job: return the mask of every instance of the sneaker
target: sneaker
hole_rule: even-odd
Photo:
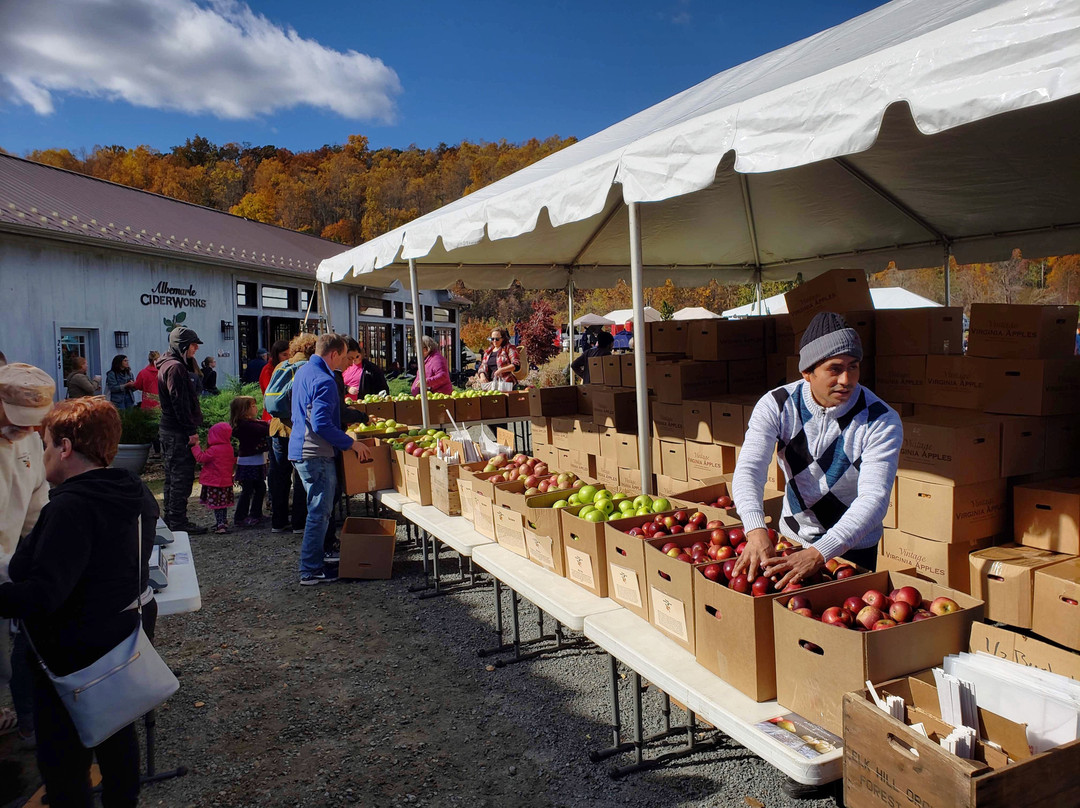
[[[209,532],[208,528],[189,521],[175,526],[169,526],[171,531],[176,532],[185,532],[189,535],[201,535]]]
[[[215,527],[214,532],[216,534],[229,534],[230,532],[228,525],[221,524]]]
[[[337,580],[337,571],[325,568],[315,573],[302,573],[300,579],[300,585],[305,586],[310,586],[325,583],[331,583]]]
[[[272,527],[271,532],[273,534],[278,534],[291,533],[293,532],[292,528],[288,527]]]
[[[340,563],[340,550],[334,550],[329,552],[324,553],[324,563]]]
[[[306,529],[302,527],[300,528],[293,528],[292,531],[293,534],[302,535],[304,534],[305,530]]]

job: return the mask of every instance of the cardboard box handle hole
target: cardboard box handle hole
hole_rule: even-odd
[[[705,610],[708,614],[718,619],[723,619],[719,609],[715,608],[716,607],[706,605]]]
[[[898,738],[893,733],[888,733],[888,742],[897,752],[911,760],[918,760],[920,756],[918,750],[910,745],[906,742]]]
[[[1006,371],[1005,374],[1007,376],[1014,377],[1018,377],[1022,374],[1018,371]]]
[[[996,575],[987,575],[988,579],[992,581],[1001,582],[1005,581],[1004,577]]]
[[[825,651],[819,646],[807,640],[801,639],[797,642],[801,648],[816,655],[823,656]]]
[[[1036,503],[1035,508],[1039,510],[1048,510],[1046,511],[1052,510],[1052,506],[1048,505],[1041,504],[1037,504]]]
[[[918,498],[924,498],[928,499],[932,498],[932,495],[928,493],[923,492],[919,492],[917,495]]]
[[[1078,601],[1074,599],[1065,596],[1061,596],[1060,599],[1066,604],[1074,607],[1078,605]]]
[[[667,581],[670,581],[671,579],[670,575],[661,570],[658,570],[658,575],[663,579]]]
[[[617,547],[615,548],[617,553],[623,556],[627,556],[627,552],[623,549],[619,547],[615,546]]]

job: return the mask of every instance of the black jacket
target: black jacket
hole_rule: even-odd
[[[588,362],[589,358],[598,357],[610,356],[612,351],[610,346],[601,347],[597,346],[586,351],[576,358],[571,365],[571,369],[581,378],[584,384],[591,384]]]
[[[161,410],[159,426],[161,430],[190,436],[196,433],[203,420],[198,393],[189,371],[188,365],[177,349],[170,349],[157,363],[159,388],[158,392]]]
[[[0,616],[22,619],[39,654],[54,674],[65,675],[93,663],[129,635],[136,628],[137,610],[126,608],[145,590],[148,579],[148,560],[153,547],[159,510],[155,499],[139,478],[124,469],[105,468],[85,472],[54,487],[33,531],[20,541],[8,567],[11,582],[0,584]],[[139,514],[143,517],[141,543],[136,536]]]
[[[363,372],[361,376],[358,397],[362,399],[364,395],[377,394],[384,391],[389,393],[389,387],[385,375],[374,363],[365,358],[363,365]]]
[[[219,391],[216,386],[217,376],[216,370],[212,368],[207,368],[203,371],[202,384],[203,389],[201,394],[206,395],[217,395]]]

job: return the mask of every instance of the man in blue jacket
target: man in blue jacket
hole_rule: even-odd
[[[292,432],[289,439],[289,455],[305,489],[308,508],[300,557],[300,585],[312,585],[335,580],[337,571],[324,567],[323,544],[335,496],[337,481],[335,455],[337,451],[355,451],[361,461],[369,460],[370,452],[364,444],[349,437],[341,428],[339,394],[334,372],[346,352],[346,340],[339,335],[327,334],[318,337],[314,356],[296,372],[292,387]]]

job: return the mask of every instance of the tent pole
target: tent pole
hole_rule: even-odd
[[[409,265],[414,331],[415,348],[418,366],[418,373],[421,401],[422,422],[424,429],[429,428],[428,403],[428,397],[426,379],[424,374],[422,346],[422,312],[420,304],[417,273],[415,259],[409,259]]]
[[[755,311],[756,315],[760,316],[763,314],[762,307],[763,298],[762,285],[762,271],[760,267],[756,270],[755,283]]]
[[[638,202],[630,202],[628,206],[629,218],[629,236],[634,338],[635,376],[639,456],[639,466],[641,470],[641,492],[647,494],[652,494],[651,449],[645,350],[646,346],[643,283],[643,272],[641,231]]]
[[[571,275],[568,284],[568,328],[569,350],[569,364],[572,364],[574,360],[574,283]],[[576,384],[572,369],[569,373],[570,385]]]
[[[945,306],[951,306],[951,280],[950,276],[951,264],[951,245],[946,243],[944,251],[944,299]]]

